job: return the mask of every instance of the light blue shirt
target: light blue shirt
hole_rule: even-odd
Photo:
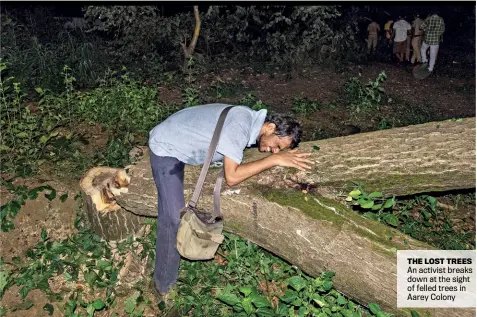
[[[203,164],[220,114],[228,105],[224,104],[207,104],[183,109],[172,115],[151,130],[149,136],[149,146],[154,155],[174,157],[183,162],[190,165],[198,165]],[[267,110],[256,111],[244,106],[235,106],[228,113],[223,126],[217,149],[212,161],[220,161],[226,156],[239,164],[242,162],[244,149],[255,144],[265,120]]]

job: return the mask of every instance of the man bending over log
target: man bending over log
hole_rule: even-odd
[[[184,109],[174,114],[159,124],[150,132],[149,145],[151,150],[150,159],[151,167],[158,194],[158,218],[155,265],[154,272],[154,288],[164,300],[170,288],[175,285],[178,275],[180,256],[176,248],[176,237],[180,220],[180,210],[185,207],[184,190],[184,164],[195,165],[203,164],[220,114],[228,105],[222,104],[209,104]],[[256,111],[244,106],[236,106],[231,109],[226,117],[217,148],[212,161],[218,161],[223,159],[226,183],[231,186],[238,184],[252,176],[275,166],[292,167],[303,170],[312,168],[306,163],[314,163],[307,158],[311,153],[300,153],[297,149],[302,133],[300,124],[291,117],[277,114],[267,114],[267,110]],[[244,149],[256,144],[261,152],[270,152],[273,154],[258,161],[241,164]]]

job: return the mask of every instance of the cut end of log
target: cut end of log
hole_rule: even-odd
[[[83,177],[80,182],[80,186],[85,194],[90,197],[93,204],[98,212],[106,213],[118,210],[122,208],[115,201],[114,197],[129,192],[127,187],[130,183],[130,176],[128,176],[125,170],[120,168],[101,167],[91,168]]]

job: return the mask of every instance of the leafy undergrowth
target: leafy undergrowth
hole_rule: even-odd
[[[6,316],[10,312],[22,310],[26,313],[36,304],[27,294],[36,289],[42,290],[49,301],[41,308],[51,316],[55,313],[66,317],[93,316],[155,316],[166,315],[169,311],[164,302],[157,302],[149,287],[150,273],[132,285],[121,283],[121,270],[129,252],[141,246],[140,259],[149,256],[148,266],[153,264],[155,240],[155,221],[148,223],[152,228],[145,237],[129,238],[117,243],[108,243],[82,227],[82,222],[77,218],[76,225],[78,232],[63,240],[52,241],[43,228],[40,241],[25,253],[25,259],[14,258],[9,262],[0,260],[0,296],[4,297],[11,287],[16,289],[22,300],[21,304],[11,307],[0,307],[0,316]],[[334,272],[324,272],[320,277],[312,278],[252,243],[228,233],[214,260],[203,262],[182,260],[178,283],[172,293],[175,308],[183,315],[192,316],[353,316],[392,316],[381,311],[378,305],[371,303],[368,310],[351,301],[332,288]]]
[[[370,311],[346,298],[333,288],[334,272],[323,272],[320,277],[313,278],[308,276],[295,267],[272,255],[256,245],[231,234],[226,234],[226,238],[214,260],[207,262],[200,262],[182,261],[179,282],[177,286],[177,304],[181,313],[191,316],[339,316],[351,316],[355,317],[364,316],[391,316],[391,314],[382,312],[379,306],[373,303],[369,305]]]
[[[430,244],[442,250],[475,250],[475,210],[475,192],[449,195],[437,198],[429,195],[417,195],[413,197],[398,199],[394,196],[386,197],[380,192],[367,193],[359,186],[348,194],[347,201],[366,217],[396,228],[416,239]],[[438,202],[440,200],[451,200],[451,205]],[[467,210],[464,214],[457,212],[460,208]]]

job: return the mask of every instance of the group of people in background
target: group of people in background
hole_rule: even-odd
[[[437,56],[439,45],[443,40],[443,34],[445,30],[445,25],[444,20],[440,17],[438,12],[434,9],[425,20],[421,19],[418,13],[414,13],[414,19],[411,24],[406,20],[405,16],[400,15],[396,22],[390,18],[384,26],[385,38],[389,48],[392,44],[392,51],[397,59],[398,63],[405,61],[412,63],[413,65],[420,64],[427,69],[429,73],[433,72]],[[380,25],[373,20],[367,27],[368,35],[367,45],[369,54],[375,54],[378,41],[378,36],[381,30]],[[411,45],[412,47],[412,57],[411,54]]]

